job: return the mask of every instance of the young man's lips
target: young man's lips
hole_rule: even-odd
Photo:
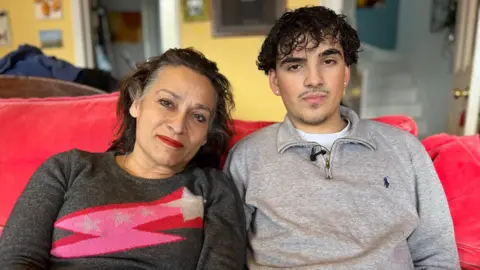
[[[302,98],[306,101],[310,103],[318,103],[323,101],[326,97],[327,96],[313,95],[311,96],[309,96]]]
[[[157,138],[159,139],[166,144],[175,148],[182,148],[183,146],[184,145],[180,142],[165,136],[158,135]]]

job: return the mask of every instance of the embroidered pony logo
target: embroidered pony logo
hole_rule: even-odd
[[[384,177],[383,182],[384,180],[384,186],[385,188],[389,188],[390,183],[389,182],[387,177]]]

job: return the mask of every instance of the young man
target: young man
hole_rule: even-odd
[[[443,189],[431,161],[417,138],[399,129],[368,120],[360,120],[356,112],[339,105],[350,78],[350,66],[357,62],[360,43],[356,31],[346,23],[345,18],[324,7],[319,6],[302,8],[286,13],[277,21],[263,44],[257,62],[258,68],[268,75],[270,86],[274,94],[281,97],[288,112],[283,122],[265,128],[240,141],[228,156],[226,171],[234,180],[245,202],[250,247],[248,265],[250,269],[292,268],[297,269],[459,269],[459,264],[451,217]]]

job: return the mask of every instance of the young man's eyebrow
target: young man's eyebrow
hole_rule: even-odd
[[[323,57],[333,55],[338,55],[342,57],[343,57],[343,55],[340,50],[333,48],[329,48],[331,49],[328,49],[322,52],[322,53],[319,55]]]
[[[283,65],[289,63],[302,63],[306,61],[306,58],[298,57],[290,57],[288,56],[284,58],[280,63],[280,65]]]

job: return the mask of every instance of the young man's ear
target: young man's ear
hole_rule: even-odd
[[[278,86],[278,80],[276,72],[274,69],[271,69],[268,73],[269,80],[269,84],[272,91],[275,95],[280,96],[280,90]]]
[[[129,110],[130,115],[134,118],[137,118],[139,113],[139,104],[138,100],[135,100],[130,107]]]
[[[352,66],[347,66],[346,64],[345,68],[344,85],[345,89],[349,83],[351,76],[351,71],[350,73],[351,67]]]

